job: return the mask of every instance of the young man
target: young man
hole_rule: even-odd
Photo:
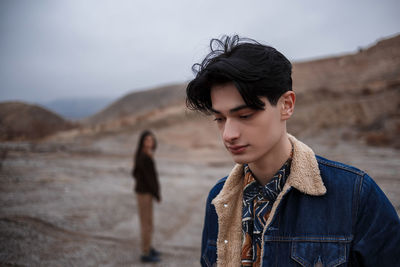
[[[201,265],[206,266],[322,266],[400,266],[400,222],[397,213],[382,191],[366,173],[353,167],[316,156],[311,148],[287,133],[286,121],[293,115],[296,97],[292,90],[291,63],[278,51],[255,41],[234,36],[211,40],[211,52],[201,63],[193,66],[196,76],[187,86],[187,103],[190,108],[214,115],[225,146],[237,164],[226,178],[221,179],[211,190],[207,202],[202,242]]]

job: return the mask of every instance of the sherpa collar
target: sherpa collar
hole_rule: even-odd
[[[235,266],[240,265],[241,237],[241,220],[243,189],[242,185],[243,171],[244,166],[241,164],[236,164],[229,175],[222,189],[212,202],[215,206],[218,217],[219,230],[217,244],[218,266]],[[312,149],[292,136],[288,135],[289,139],[293,146],[293,155],[290,174],[282,191],[273,206],[268,220],[265,226],[267,226],[274,215],[275,210],[283,196],[291,187],[295,188],[301,192],[313,196],[320,196],[326,194],[326,188],[323,183],[320,173],[315,155]]]

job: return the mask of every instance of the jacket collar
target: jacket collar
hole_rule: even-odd
[[[302,193],[314,196],[320,196],[326,194],[326,187],[324,186],[316,158],[312,149],[291,135],[288,134],[289,139],[293,146],[293,155],[290,174],[286,182],[286,184],[297,189]],[[232,197],[237,197],[238,190],[242,190],[242,181],[244,168],[243,164],[236,164],[229,175],[222,190],[219,195],[215,198],[214,202],[228,202]]]
[[[293,145],[293,158],[291,168],[291,172],[288,178],[288,185],[293,187],[305,194],[316,196],[320,196],[326,194],[326,188],[323,183],[318,164],[316,157],[312,149],[292,136],[288,135],[289,139]]]

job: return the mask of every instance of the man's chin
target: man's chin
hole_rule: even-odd
[[[250,159],[248,156],[244,155],[231,155],[234,162],[238,164],[246,164],[252,161]]]

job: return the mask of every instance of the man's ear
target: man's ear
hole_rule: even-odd
[[[287,91],[281,96],[279,102],[281,109],[281,119],[284,120],[288,120],[292,115],[294,111],[294,109],[296,97],[295,93],[292,91]]]

